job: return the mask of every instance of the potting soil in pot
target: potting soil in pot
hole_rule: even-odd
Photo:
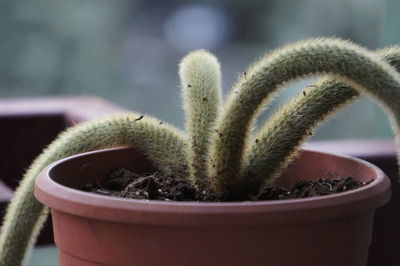
[[[103,195],[137,199],[162,200],[185,201],[216,201],[215,197],[212,197],[208,191],[197,191],[185,180],[177,180],[172,176],[165,175],[159,172],[155,172],[151,174],[141,175],[136,174],[124,169],[118,169],[111,172],[108,177],[106,183],[102,184],[97,183],[93,184],[89,184],[83,189],[86,191]],[[372,181],[360,182],[351,177],[333,178],[321,178],[315,181],[301,181],[288,188],[275,186],[267,188],[253,200],[277,200],[301,198],[326,195],[348,191],[368,184]]]

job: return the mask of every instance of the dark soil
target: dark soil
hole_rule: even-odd
[[[139,175],[131,172],[125,169],[118,169],[111,172],[106,183],[102,185],[96,184],[90,184],[85,187],[85,191],[93,192],[98,194],[137,199],[162,200],[185,201],[208,201],[212,200],[206,196],[207,192],[200,193],[193,188],[188,182],[176,180],[173,176],[167,176],[159,172],[156,172],[152,174],[145,174]]]
[[[111,172],[105,184],[88,184],[83,190],[99,194],[127,198],[157,200],[188,201],[217,201],[217,199],[212,197],[208,191],[198,191],[191,187],[187,181],[176,180],[171,176],[167,176],[157,172],[150,174],[139,175],[131,172],[125,169],[118,169]],[[288,188],[280,187],[272,187],[265,189],[266,190],[253,200],[271,200],[292,199],[326,195],[348,191],[368,184],[372,181],[364,182],[359,182],[350,176],[343,178],[326,178],[313,181],[300,181],[293,186]]]
[[[289,188],[278,187],[268,188],[262,193],[257,197],[257,200],[270,200],[289,199],[304,198],[308,197],[328,195],[342,192],[355,189],[361,187],[370,183],[372,181],[363,182],[359,182],[351,177],[347,177],[343,178],[333,178],[319,179],[315,181],[301,181]]]

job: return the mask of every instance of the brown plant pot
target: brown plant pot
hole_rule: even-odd
[[[312,180],[328,175],[351,176],[361,181],[373,179],[373,183],[358,189],[329,196],[292,200],[245,202],[204,203],[194,202],[167,202],[123,199],[97,195],[76,190],[93,181],[101,183],[112,169],[123,167],[139,173],[151,170],[151,165],[138,153],[131,149],[121,148],[98,151],[77,155],[59,161],[51,165],[40,174],[36,182],[35,195],[39,201],[51,207],[56,245],[59,251],[59,260],[61,265],[247,265],[345,266],[366,265],[375,209],[390,199],[390,181],[378,168],[362,160],[303,150],[301,155],[280,179],[281,185],[289,185],[298,180]]]

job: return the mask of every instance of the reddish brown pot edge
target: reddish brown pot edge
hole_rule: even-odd
[[[302,151],[301,155],[281,178],[281,183],[291,183],[290,176],[309,167],[317,162],[329,168],[325,171],[339,175],[351,175],[357,171],[361,171],[361,176],[353,176],[357,179],[364,181],[370,179],[375,179],[372,183],[360,188],[350,191],[332,195],[291,200],[247,202],[175,202],[136,200],[117,198],[92,194],[69,188],[54,181],[49,177],[59,173],[65,168],[76,167],[76,178],[83,178],[87,174],[93,178],[101,169],[107,161],[115,161],[115,167],[127,167],[137,161],[144,166],[139,168],[139,173],[150,169],[150,164],[133,150],[126,148],[114,148],[86,153],[73,156],[57,161],[42,171],[36,181],[35,196],[41,202],[54,209],[81,216],[121,222],[174,225],[219,225],[222,218],[225,222],[224,226],[249,223],[249,225],[279,223],[296,223],[330,219],[339,216],[353,215],[372,210],[386,203],[390,197],[390,181],[381,170],[371,164],[359,159],[306,150]],[[308,179],[319,178],[321,173],[315,166],[309,175]],[[67,178],[74,179],[70,176],[61,178],[62,182],[69,182]],[[92,164],[94,160],[100,162],[96,165]],[[301,159],[302,164],[295,164]],[[120,161],[115,159],[127,158]],[[342,164],[344,169],[338,167]],[[234,216],[236,219],[228,219]],[[351,171],[346,174],[344,171]]]

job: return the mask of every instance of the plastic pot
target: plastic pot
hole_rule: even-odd
[[[363,160],[304,150],[279,181],[282,185],[289,185],[299,180],[311,180],[329,176],[351,176],[361,181],[375,180],[366,186],[351,191],[326,196],[292,200],[211,203],[132,200],[92,194],[77,190],[89,182],[102,182],[111,170],[122,167],[140,173],[152,170],[150,165],[135,149],[119,148],[86,153],[74,156],[53,163],[40,174],[36,182],[35,195],[38,200],[51,208],[55,240],[59,254],[60,265],[219,265],[248,265],[345,266],[366,265],[375,209],[390,199],[390,182],[381,170]]]

